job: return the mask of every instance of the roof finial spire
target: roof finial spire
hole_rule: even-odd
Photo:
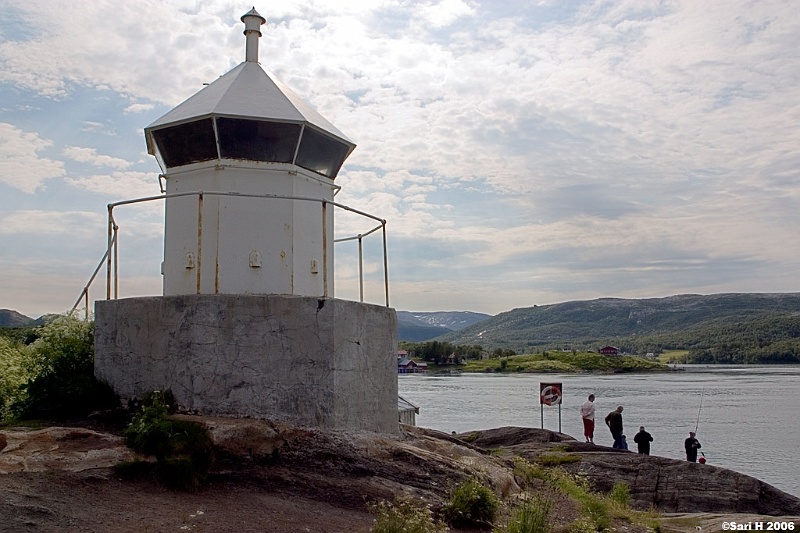
[[[245,25],[244,35],[246,36],[246,61],[251,62],[258,62],[258,40],[261,36],[260,26],[266,22],[266,19],[259,14],[254,6],[250,11],[241,17],[241,20]]]

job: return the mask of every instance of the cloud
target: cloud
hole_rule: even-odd
[[[226,42],[237,20],[224,5],[211,2],[205,5],[201,13],[191,14],[170,3],[152,0],[143,0],[135,4],[101,1],[84,4],[65,1],[49,2],[30,0],[15,2],[18,23],[32,37],[0,42],[0,80],[34,91],[44,96],[63,99],[67,97],[75,85],[100,87],[123,93],[132,93],[156,102],[176,103],[231,66],[226,54],[212,53],[217,43]],[[55,12],[70,24],[51,25],[41,16],[41,12]],[[222,23],[222,12],[231,26]],[[153,78],[152,72],[159,72],[158,80]],[[122,25],[113,21],[126,21]]]
[[[63,154],[69,158],[79,162],[88,163],[95,166],[104,166],[122,169],[130,167],[132,163],[126,160],[105,155],[98,155],[95,148],[85,148],[72,146],[68,146],[63,150]]]
[[[99,174],[76,178],[70,177],[65,179],[66,183],[77,188],[98,194],[102,194],[118,200],[161,195],[160,191],[157,174],[153,173],[133,171],[126,172],[113,172],[109,174]]]
[[[87,121],[82,122],[81,131],[85,132],[96,133],[109,136],[113,136],[114,134],[113,130],[110,129],[108,125],[95,121]]]
[[[25,132],[10,123],[0,123],[0,182],[26,193],[32,194],[42,187],[44,182],[49,179],[61,177],[65,174],[64,164],[60,161],[40,157],[38,153],[52,145],[51,141],[42,138],[35,133]]]
[[[152,110],[155,106],[152,104],[148,104],[136,103],[130,105],[124,109],[124,113],[128,114],[129,113],[140,113]]]
[[[475,8],[460,0],[442,0],[444,1],[423,4],[417,8],[417,16],[421,19],[435,28],[438,28],[450,25],[463,16],[469,16],[475,14]]]

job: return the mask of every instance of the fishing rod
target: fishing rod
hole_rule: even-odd
[[[701,392],[701,397],[700,402],[695,429],[695,433],[696,435],[699,425],[699,420],[703,402],[704,392],[704,387]],[[704,453],[705,452],[700,452],[700,457],[698,460],[699,463],[704,464],[706,463],[706,459]]]
[[[699,426],[699,422],[700,414],[702,407],[704,393],[704,389],[702,389],[701,394],[700,404],[699,406],[696,424],[695,431],[696,434]]]

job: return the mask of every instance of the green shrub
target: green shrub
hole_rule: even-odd
[[[28,357],[26,347],[20,343],[0,336],[0,419],[4,420],[10,417],[12,405],[24,399],[24,392],[22,388],[29,378],[26,361]]]
[[[371,530],[372,533],[439,533],[447,530],[442,522],[435,520],[429,506],[415,503],[410,497],[400,497],[395,499],[393,503],[383,501],[371,506],[371,511],[377,515]]]
[[[625,482],[619,481],[615,482],[609,494],[609,499],[618,504],[622,506],[627,506],[630,501],[630,493],[628,484]]]
[[[603,531],[609,529],[611,525],[609,504],[605,500],[598,496],[593,494],[582,502],[582,512],[594,525],[596,531]]]
[[[127,446],[141,453],[154,456],[158,463],[157,472],[163,483],[172,488],[187,490],[195,490],[202,484],[213,464],[214,458],[214,446],[205,428],[198,424],[187,421],[169,419],[169,408],[164,399],[166,395],[159,393],[153,393],[125,431],[124,435]]]
[[[19,418],[48,418],[59,419],[85,416],[94,410],[106,409],[118,406],[119,402],[111,387],[94,378],[94,322],[85,322],[73,316],[63,315],[36,330],[38,338],[29,345],[24,347],[25,353],[22,359],[27,380],[21,387],[22,395],[12,405],[10,411]]]
[[[149,405],[143,406],[141,412],[136,415],[124,433],[126,444],[131,448],[143,454],[155,456],[157,460],[161,461],[174,452],[174,444],[172,440],[173,424],[167,417],[168,413],[166,405],[159,400]]]
[[[499,500],[492,490],[482,485],[477,479],[472,478],[456,486],[450,498],[442,508],[442,516],[447,523],[455,527],[491,526],[499,507]]]
[[[508,523],[502,533],[548,533],[550,530],[550,517],[551,501],[547,496],[541,495],[537,495],[524,501],[515,507],[512,511]]]

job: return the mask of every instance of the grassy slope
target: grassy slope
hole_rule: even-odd
[[[542,354],[527,354],[494,359],[487,359],[468,362],[461,370],[468,372],[628,372],[662,370],[668,369],[665,364],[656,360],[633,356],[607,356],[589,352],[546,352]]]

